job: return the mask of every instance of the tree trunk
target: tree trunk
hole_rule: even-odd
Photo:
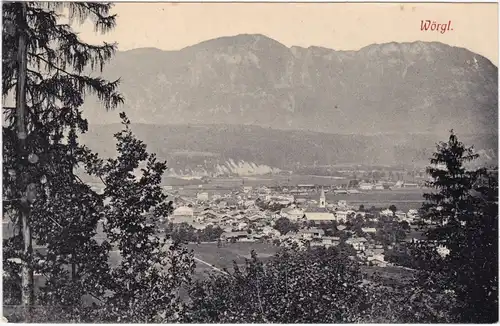
[[[23,165],[27,164],[26,141],[27,136],[25,119],[26,107],[26,86],[27,64],[27,43],[25,29],[26,29],[27,3],[20,3],[21,9],[21,19],[19,28],[20,32],[19,41],[18,55],[17,59],[19,66],[17,74],[16,97],[16,107],[18,136],[20,148],[19,152]],[[29,224],[29,203],[26,198],[27,184],[26,185],[27,175],[21,176],[21,186],[20,190],[22,194],[21,207],[21,214],[23,238],[24,247],[23,252],[25,258],[30,259],[32,255],[32,239],[31,230]],[[25,260],[22,267],[22,303],[26,321],[29,321],[30,312],[29,309],[33,302],[34,293],[33,284],[33,270]]]
[[[76,279],[76,271],[77,273],[75,259],[76,253],[75,255],[75,250],[73,247],[73,251],[71,255],[71,275],[72,281],[75,281]]]

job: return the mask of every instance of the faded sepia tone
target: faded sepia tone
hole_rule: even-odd
[[[177,50],[213,38],[241,34],[264,34],[288,46],[318,46],[341,50],[358,50],[367,45],[375,43],[425,41],[436,41],[469,49],[488,58],[496,65],[498,64],[498,5],[493,3],[335,3],[197,3],[118,3],[112,11],[118,15],[117,22],[122,26],[105,36],[94,34],[90,23],[78,28],[82,33],[82,37],[92,42],[106,40],[118,42],[118,49],[123,50],[145,47],[154,47],[164,50]],[[421,33],[419,21],[427,19],[439,22],[453,21],[454,31],[447,33]]]
[[[2,4],[3,206],[3,315],[11,322],[57,323],[332,323],[496,323],[498,318],[498,4],[409,3],[177,3],[7,2]]]

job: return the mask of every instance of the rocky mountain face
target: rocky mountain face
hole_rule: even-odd
[[[446,140],[450,129],[454,129],[465,143],[476,147],[487,161],[494,162],[497,158],[498,129],[497,125],[498,89],[497,67],[484,57],[464,49],[441,44],[426,42],[374,44],[357,51],[339,51],[316,47],[287,47],[263,35],[240,35],[211,40],[177,51],[166,51],[150,48],[119,52],[102,74],[107,78],[121,78],[121,89],[126,101],[122,108],[135,124],[134,131],[163,159],[168,160],[171,175],[239,174],[246,175],[295,171],[305,166],[364,163],[377,165],[427,164],[437,141]],[[118,111],[106,112],[91,100],[84,109],[92,128],[83,139],[101,154],[114,155],[112,132],[119,131],[119,125],[102,125],[118,122]]]
[[[162,124],[225,124],[254,125],[279,129],[307,130],[332,133],[441,133],[453,128],[460,133],[474,134],[497,130],[497,114],[498,90],[497,67],[484,57],[464,49],[441,44],[425,42],[374,44],[357,51],[339,51],[316,47],[287,47],[263,35],[240,35],[211,40],[177,51],[164,51],[148,48],[119,52],[103,73],[106,78],[121,78],[121,90],[127,101],[122,108],[134,122]],[[106,113],[94,103],[85,108],[91,123],[118,122],[117,112]]]

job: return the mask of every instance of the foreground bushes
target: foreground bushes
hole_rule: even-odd
[[[226,274],[219,273],[192,285],[186,311],[185,321],[196,323],[309,323],[406,322],[444,322],[448,320],[446,310],[453,298],[440,296],[436,293],[425,292],[414,284],[404,283],[391,286],[383,285],[375,278],[371,280],[362,279],[358,264],[347,257],[340,250],[319,248],[305,251],[283,250],[267,263],[261,263],[253,252],[251,259],[242,267],[235,265],[232,271],[226,271]]]
[[[143,302],[141,307],[148,307],[145,322],[226,323],[377,323],[445,322],[449,320],[447,309],[453,301],[452,296],[426,291],[409,281],[388,286],[375,277],[368,280],[363,278],[358,264],[347,257],[345,253],[337,249],[316,248],[304,251],[296,251],[292,249],[284,249],[264,264],[252,251],[252,257],[242,266],[235,265],[230,271],[212,273],[206,278],[178,287],[178,295],[184,298],[182,303],[176,303],[168,309]],[[122,305],[114,306],[113,300],[104,305],[97,301],[92,305],[86,304],[70,307],[36,307],[32,312],[32,322],[140,322],[141,318],[131,315],[132,310]],[[22,316],[19,309],[17,316],[12,313],[9,317],[10,321],[21,320]],[[173,291],[167,294],[174,298]]]

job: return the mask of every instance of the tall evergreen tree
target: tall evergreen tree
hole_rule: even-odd
[[[93,239],[98,218],[97,209],[102,199],[90,190],[74,173],[75,169],[85,156],[86,148],[78,143],[78,134],[87,131],[87,121],[83,118],[81,107],[86,96],[94,93],[107,109],[116,107],[123,99],[116,90],[119,81],[107,81],[99,77],[92,77],[84,72],[100,70],[115,52],[115,44],[90,45],[80,40],[70,24],[62,22],[65,18],[61,13],[67,10],[70,23],[75,19],[80,23],[88,19],[92,21],[97,32],[107,32],[115,26],[115,17],[110,14],[111,5],[102,3],[22,2],[2,3],[3,26],[2,41],[3,46],[2,93],[4,102],[3,151],[4,209],[19,225],[21,212],[27,208],[29,212],[27,221],[35,243],[47,248],[45,253],[22,252],[22,243],[28,233],[24,232],[4,242],[5,281],[18,282],[19,267],[14,264],[18,258],[31,270],[45,275],[47,281],[39,296],[39,302],[64,307],[77,305],[84,293],[103,292],[96,285],[102,268],[107,266],[106,244],[99,245]],[[26,98],[26,104],[23,108],[24,121],[20,121],[15,109],[19,107],[19,98]],[[20,95],[18,85],[21,80],[25,81],[25,92]],[[33,284],[28,284],[29,289],[23,289],[25,294],[33,293]],[[26,132],[18,134],[19,123]],[[16,106],[9,106],[15,94]],[[28,298],[28,303],[33,303],[33,298]],[[27,51],[19,51],[24,45]]]
[[[425,270],[423,284],[452,293],[456,299],[455,317],[457,322],[491,323],[498,320],[498,181],[496,172],[484,168],[472,170],[467,168],[467,164],[478,158],[471,147],[466,147],[452,131],[448,141],[439,143],[427,171],[431,178],[427,185],[436,191],[424,195],[426,201],[422,208],[422,218],[433,221],[435,225],[428,230],[427,237],[431,241],[420,246],[419,255],[428,257],[421,266]],[[442,255],[429,254],[439,248],[444,249]]]

